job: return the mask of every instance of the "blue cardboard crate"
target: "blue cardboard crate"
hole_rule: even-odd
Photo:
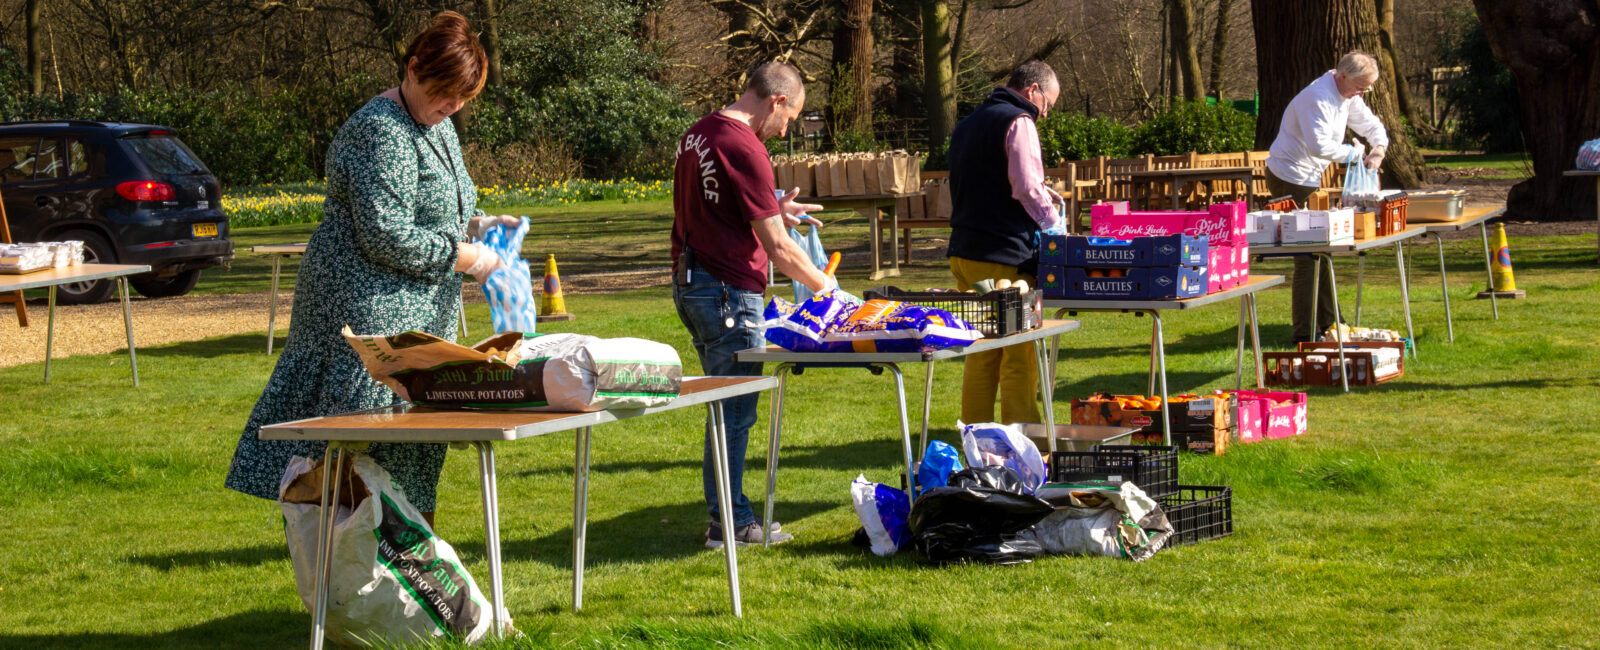
[[[1088,267],[1040,267],[1041,286],[1047,298],[1082,299],[1176,299],[1200,296],[1206,294],[1208,277],[1206,268],[1177,265],[1166,267],[1139,267],[1119,269],[1127,273],[1122,277],[1090,277]],[[1054,286],[1043,281],[1047,275],[1058,279]]]
[[[1162,267],[1179,265],[1196,267],[1207,266],[1209,245],[1205,238],[1181,234],[1161,236],[1148,236],[1123,239],[1104,237],[1064,236],[1059,243],[1066,255],[1059,265],[1073,267]],[[1052,263],[1043,260],[1048,244],[1041,242],[1041,264]]]

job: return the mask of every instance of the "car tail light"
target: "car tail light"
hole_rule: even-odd
[[[125,199],[132,201],[169,201],[175,199],[175,190],[171,184],[153,181],[128,181],[119,184],[116,189],[118,195]]]

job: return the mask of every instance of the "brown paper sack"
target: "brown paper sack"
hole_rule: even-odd
[[[950,183],[948,179],[943,179],[938,185],[938,208],[936,215],[940,218],[950,218],[953,214],[953,203]]]
[[[920,159],[917,155],[909,155],[898,156],[896,160],[896,171],[900,178],[901,185],[907,188],[921,188],[920,167]]]
[[[865,193],[871,195],[893,194],[886,189],[881,181],[880,168],[884,156],[880,154],[872,154],[862,159],[865,184]]]
[[[851,194],[848,179],[847,166],[843,157],[836,154],[828,155],[829,162],[830,186],[834,196],[844,196]]]
[[[812,158],[812,168],[814,173],[815,197],[830,197],[835,195],[832,182],[831,161],[826,157],[818,156]]]
[[[938,210],[939,205],[938,198],[939,191],[937,184],[931,184],[924,187],[924,190],[921,196],[924,202],[924,212],[925,218],[935,219],[940,217]]]
[[[866,194],[864,157],[860,154],[852,154],[845,159],[846,177],[849,194],[858,196]]]
[[[894,158],[899,152],[887,152],[873,160],[873,173],[877,176],[879,192],[886,194],[898,194],[905,193],[909,191],[901,185],[899,177],[896,175]]]
[[[905,197],[896,198],[895,214],[899,215],[901,219],[909,218],[912,212],[911,204],[912,202],[911,198]]]
[[[902,218],[909,214],[909,218],[916,219],[927,218],[926,203],[923,194],[919,193],[909,197],[909,212],[902,213]]]
[[[793,187],[798,187],[800,197],[817,197],[814,181],[814,162],[808,157],[796,160],[791,163]]]
[[[794,173],[792,161],[786,156],[781,155],[773,158],[774,170],[775,188],[786,192],[793,187],[793,179]]]

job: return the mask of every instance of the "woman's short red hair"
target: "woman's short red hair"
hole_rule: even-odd
[[[468,100],[479,94],[484,87],[487,76],[487,57],[475,34],[471,31],[467,19],[455,11],[443,11],[433,17],[428,27],[413,38],[402,59],[401,75],[403,79],[407,68],[415,61],[415,73],[428,96]]]

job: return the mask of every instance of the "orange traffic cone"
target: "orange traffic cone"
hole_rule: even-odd
[[[549,254],[546,261],[544,283],[544,295],[541,301],[540,315],[536,318],[539,322],[554,321],[568,321],[576,319],[574,315],[566,311],[556,260],[554,254]]]
[[[1493,291],[1480,291],[1476,298],[1522,299],[1526,297],[1525,291],[1516,289],[1508,243],[1503,224],[1496,222],[1492,250],[1492,269]]]

